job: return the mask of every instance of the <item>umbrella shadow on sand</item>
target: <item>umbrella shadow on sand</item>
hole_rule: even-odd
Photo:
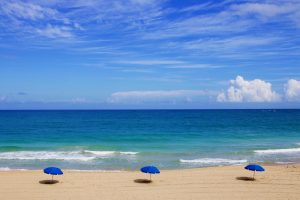
[[[143,167],[139,170],[144,173],[148,173],[150,177],[148,178],[150,179],[135,179],[134,182],[138,183],[147,184],[152,183],[151,176],[153,174],[159,174],[160,172],[160,171],[157,167],[153,166],[147,166]]]
[[[60,182],[57,180],[42,180],[38,182],[41,184],[55,184]]]
[[[50,180],[42,180],[38,182],[41,184],[55,184],[59,182],[60,181],[56,180],[53,179],[54,175],[63,175],[63,173],[61,169],[56,167],[48,167],[43,170],[44,173],[52,175],[52,179]]]
[[[255,178],[243,176],[241,177],[236,177],[236,180],[249,181],[255,181]]]
[[[258,172],[263,172],[266,170],[263,167],[257,164],[250,164],[245,167],[243,168],[247,170],[253,171],[253,176],[251,177],[244,177],[246,176],[240,177],[236,177],[237,180],[250,181],[255,181],[255,173]]]
[[[135,179],[134,182],[136,183],[147,184],[152,183],[152,180],[146,179]]]

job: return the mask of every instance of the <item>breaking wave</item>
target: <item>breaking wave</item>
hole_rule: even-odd
[[[255,150],[254,152],[258,154],[285,154],[296,153],[300,153],[300,148],[291,148],[287,149],[275,149],[259,150]]]
[[[80,161],[88,161],[99,158],[106,158],[120,156],[130,156],[135,155],[139,152],[128,152],[106,151],[96,151],[85,150],[81,151],[25,151],[5,152],[1,152],[0,155],[0,160],[64,160],[73,161],[71,160]]]
[[[233,160],[229,159],[215,158],[203,158],[201,159],[196,159],[188,160],[180,159],[180,162],[185,163],[192,163],[205,164],[209,165],[218,164],[238,164],[245,163],[248,161],[246,160]]]

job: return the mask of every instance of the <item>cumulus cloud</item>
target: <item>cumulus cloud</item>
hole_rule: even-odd
[[[298,81],[294,79],[290,79],[290,81],[289,79],[286,85],[285,83],[285,97],[287,100],[288,101],[300,101],[300,81]]]
[[[274,91],[273,92],[271,83],[258,79],[250,80],[251,81],[246,80],[241,76],[237,76],[235,80],[231,80],[230,82],[230,86],[227,90],[226,92],[222,92],[218,94],[217,99],[218,102],[276,102],[281,100],[280,95]]]
[[[212,93],[211,91],[201,90],[153,90],[151,91],[132,91],[116,92],[110,95],[112,96],[108,99],[108,102],[113,103],[120,103],[124,102],[125,103],[132,103],[153,102],[162,102],[160,101],[166,102],[170,102],[170,101],[174,102],[181,101],[188,102],[193,101],[193,98],[196,98],[201,96],[213,94]]]

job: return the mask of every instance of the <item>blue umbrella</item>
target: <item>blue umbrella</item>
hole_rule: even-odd
[[[160,173],[160,171],[157,167],[153,166],[144,166],[146,167],[142,167],[141,170],[140,168],[141,172],[145,173],[149,173],[150,175],[150,182],[151,180],[151,174],[156,174]]]
[[[245,167],[244,168],[248,170],[253,171],[253,181],[254,179],[255,173],[256,171],[261,172],[265,171],[265,170],[262,166],[255,164],[250,164]]]
[[[52,182],[53,180],[53,176],[56,175],[62,175],[63,173],[61,169],[56,167],[47,167],[49,168],[45,168],[44,171],[43,169],[44,173],[52,175]]]

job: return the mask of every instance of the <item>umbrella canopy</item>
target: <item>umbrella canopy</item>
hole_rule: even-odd
[[[261,172],[265,171],[265,170],[262,166],[255,164],[250,164],[246,166],[245,169],[252,171],[253,171],[253,175],[252,179],[255,180],[255,173],[256,171]]]
[[[154,174],[160,173],[159,169],[157,167],[153,166],[146,166],[140,169],[141,171],[141,172],[145,173]]]
[[[149,173],[150,175],[150,182],[151,180],[151,174],[156,174],[160,173],[160,171],[157,167],[153,166],[144,166],[146,167],[142,167],[141,170],[140,168],[141,172],[145,173]]]
[[[245,169],[252,171],[256,171],[261,172],[265,171],[265,170],[262,166],[255,164],[250,164],[246,166]]]
[[[44,173],[52,175],[62,175],[63,173],[61,169],[56,167],[49,167],[44,169]]]

